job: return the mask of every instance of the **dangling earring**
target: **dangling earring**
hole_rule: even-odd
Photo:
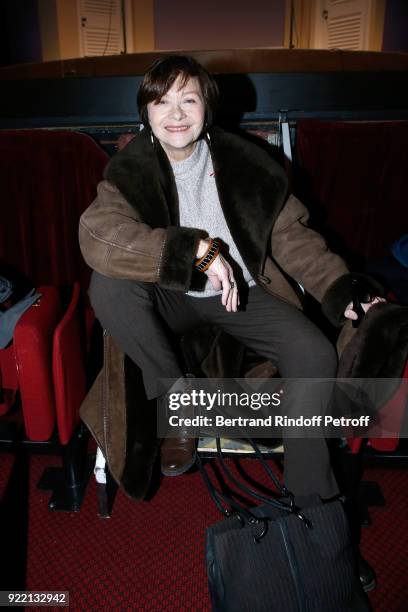
[[[154,140],[152,131],[150,131],[150,137],[152,145],[154,145]]]

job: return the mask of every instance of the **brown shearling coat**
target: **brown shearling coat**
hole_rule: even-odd
[[[300,308],[301,304],[293,283],[298,282],[322,304],[323,312],[337,325],[351,296],[342,290],[348,271],[343,259],[329,251],[323,237],[308,227],[308,211],[297,198],[287,194],[287,181],[284,172],[263,149],[239,137],[214,127],[208,140],[212,156],[220,202],[231,233],[244,261],[254,280],[268,292]],[[113,157],[98,188],[97,198],[83,214],[80,221],[79,239],[83,256],[91,268],[106,276],[156,283],[167,289],[185,291],[196,286],[202,276],[192,270],[199,239],[208,235],[202,228],[179,227],[177,190],[170,164],[158,141],[152,141],[148,130],[143,130],[123,150]],[[113,339],[104,335],[104,366],[83,404],[80,414],[105,454],[111,473],[128,494],[136,498],[143,497],[147,488],[157,444],[143,436],[130,418],[128,390],[125,383],[125,359]]]

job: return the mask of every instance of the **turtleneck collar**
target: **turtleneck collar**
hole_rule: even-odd
[[[204,140],[200,138],[197,142],[193,152],[185,159],[181,161],[177,162],[170,161],[171,166],[174,174],[177,179],[181,179],[186,177],[190,175],[192,171],[197,164],[200,158],[202,153],[205,146]]]

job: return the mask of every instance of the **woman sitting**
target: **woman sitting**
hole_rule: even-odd
[[[94,271],[90,287],[90,298],[98,318],[122,349],[141,368],[147,396],[153,398],[159,395],[158,379],[182,379],[185,373],[174,349],[172,338],[206,322],[214,324],[277,366],[283,378],[332,378],[336,376],[337,358],[334,348],[318,328],[303,314],[297,294],[288,280],[290,276],[322,303],[323,312],[336,324],[344,317],[357,318],[351,309],[347,267],[340,257],[329,251],[323,238],[308,227],[308,212],[294,196],[289,194],[285,173],[262,148],[213,126],[218,93],[215,81],[194,59],[183,56],[170,56],[156,62],[144,77],[138,95],[139,115],[145,127],[109,164],[95,200],[81,217],[80,244],[85,259]],[[284,438],[285,456],[285,485],[297,495],[317,492],[324,500],[340,493],[331,468],[327,444],[323,437],[298,439]],[[194,463],[195,439],[187,438],[164,439],[161,448],[162,471],[166,475],[180,475]]]

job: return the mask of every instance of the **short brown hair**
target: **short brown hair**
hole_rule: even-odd
[[[179,76],[182,77],[181,87],[183,87],[190,78],[197,78],[200,84],[204,99],[205,107],[205,128],[210,127],[213,122],[218,100],[218,87],[212,76],[192,57],[180,55],[171,55],[156,61],[151,67],[145,75],[138,92],[137,100],[140,119],[145,125],[149,125],[147,109],[147,104],[154,101],[158,101],[167,93]]]

